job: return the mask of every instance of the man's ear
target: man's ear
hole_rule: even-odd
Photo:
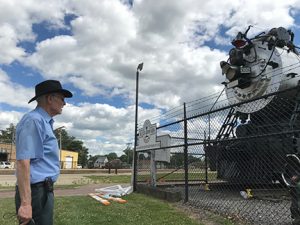
[[[52,103],[52,102],[54,98],[54,96],[49,94],[50,95],[46,95],[46,99],[47,103]]]

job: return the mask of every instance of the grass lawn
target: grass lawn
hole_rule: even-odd
[[[95,200],[87,196],[65,197],[57,197],[55,201],[55,218],[54,225],[96,225],[101,224],[124,225],[128,224],[131,225],[199,225],[200,223],[190,218],[185,214],[174,208],[168,203],[143,195],[134,193],[124,197],[128,202],[125,204],[113,203],[108,206],[103,206]],[[15,218],[12,214],[14,211],[14,201],[11,197],[5,199],[1,199],[0,204],[0,224],[13,225],[17,224]]]

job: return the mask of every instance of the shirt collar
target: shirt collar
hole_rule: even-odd
[[[54,121],[53,119],[42,107],[38,106],[37,106],[35,110],[40,113],[45,120],[52,125],[53,125]]]

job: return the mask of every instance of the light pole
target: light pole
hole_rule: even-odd
[[[60,155],[59,159],[61,160],[61,156],[62,146],[62,138],[61,133],[63,128],[65,128],[65,126],[63,126],[56,128],[55,131],[57,130],[59,133],[59,146],[60,152],[59,157]]]
[[[137,154],[136,150],[137,142],[137,137],[138,119],[138,97],[139,79],[139,72],[142,71],[143,67],[143,63],[140,63],[137,68],[136,75],[136,100],[135,117],[135,127],[134,140],[134,144],[133,161],[133,191],[136,191],[136,184],[137,166]]]
[[[11,128],[12,128],[11,133],[12,131],[11,136],[11,151],[9,155],[9,160],[10,162],[12,158],[13,146],[15,146],[15,130],[16,128],[12,123]]]

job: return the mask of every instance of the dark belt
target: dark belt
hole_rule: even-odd
[[[42,187],[46,189],[48,193],[49,192],[53,192],[53,187],[54,183],[50,177],[47,177],[44,181],[35,183],[33,184],[31,184],[31,188],[38,188]]]
[[[44,186],[45,182],[43,180],[42,182],[38,182],[33,184],[31,184],[31,188],[45,187]]]

